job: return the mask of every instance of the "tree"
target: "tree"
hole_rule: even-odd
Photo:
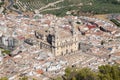
[[[72,80],[77,80],[76,77],[73,77]]]
[[[33,80],[37,80],[35,79],[33,78]]]
[[[99,75],[98,75],[100,79],[101,80],[120,80],[120,69],[118,65],[112,65],[114,66],[106,65],[102,65],[104,66],[100,66],[99,69]]]
[[[68,79],[71,73],[71,68],[69,67],[65,69],[65,75]]]
[[[28,78],[29,77],[25,76],[19,79],[20,80],[28,80]]]
[[[63,80],[62,77],[57,77],[56,79],[52,79],[55,80]]]
[[[78,80],[98,80],[97,75],[92,71],[88,68],[84,68],[79,71],[77,77],[76,75],[77,79]]]
[[[4,77],[0,78],[0,80],[8,80],[8,78],[7,77]]]

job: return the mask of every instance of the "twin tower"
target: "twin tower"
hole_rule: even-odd
[[[36,30],[35,32],[35,36],[37,39],[39,43],[40,49],[43,49],[49,51],[55,55],[56,56],[64,55],[69,54],[76,53],[78,51],[79,43],[78,35],[78,31],[76,27],[76,23],[74,22],[68,22],[71,24],[71,28],[68,29],[56,27],[56,26],[53,27],[48,29],[42,28],[40,30]]]

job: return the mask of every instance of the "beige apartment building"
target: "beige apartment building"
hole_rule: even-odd
[[[56,27],[51,27],[48,29],[49,28],[44,29],[46,28],[41,28],[40,30],[36,30],[35,33],[35,37],[36,37],[38,42],[39,42],[40,49],[43,49],[51,52],[56,56],[64,55],[74,53],[78,51],[79,49],[79,45],[78,34],[78,30],[74,27],[76,27],[74,23],[71,28],[72,29],[68,29],[66,30],[62,28],[55,26]]]

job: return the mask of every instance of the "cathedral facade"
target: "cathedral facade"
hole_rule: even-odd
[[[78,51],[79,46],[78,33],[74,25],[70,28],[72,29],[66,30],[62,29],[64,28],[59,28],[55,26],[56,27],[52,27],[48,29],[44,29],[36,30],[35,32],[35,36],[37,39],[39,43],[40,49],[43,49],[49,51],[55,55],[56,56],[64,55],[68,54],[75,53]]]

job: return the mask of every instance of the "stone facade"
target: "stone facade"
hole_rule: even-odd
[[[46,30],[45,29],[37,30],[35,32],[35,36],[37,39],[39,43],[40,49],[44,49],[49,51],[51,52],[56,56],[69,54],[74,53],[77,51],[78,51],[79,46],[78,33],[75,27],[76,26],[71,26],[73,27],[69,30],[67,30],[67,31],[61,28],[59,28],[55,26],[56,27],[51,27],[50,29]]]

